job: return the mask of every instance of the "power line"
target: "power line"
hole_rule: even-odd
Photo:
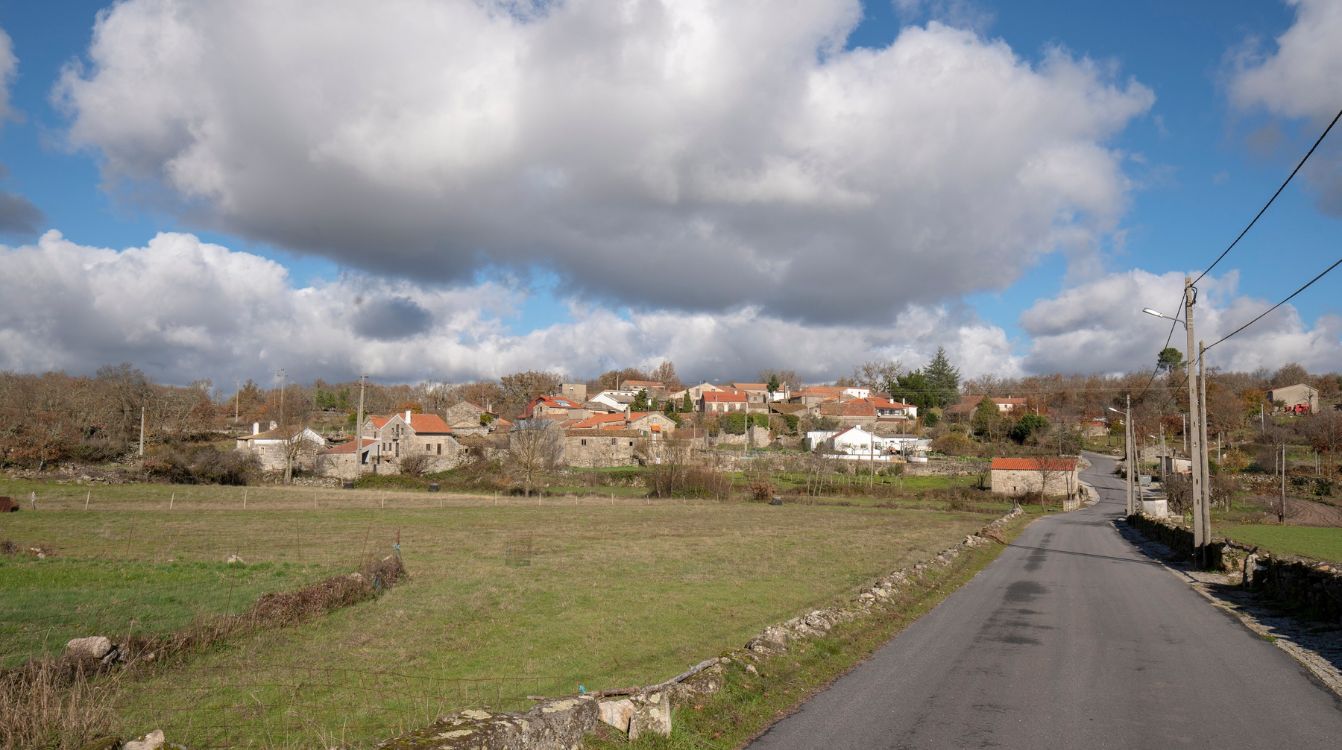
[[[1200,273],[1193,281],[1193,286],[1209,273],[1238,243],[1250,230],[1271,206],[1309,159],[1342,116],[1341,108],[1285,180],[1253,218],[1235,238],[1216,258],[1213,263]]]
[[[1283,305],[1312,285],[1339,265],[1342,265],[1342,258],[1339,259],[1289,295],[1248,322],[1204,348],[1204,352],[1232,337],[1257,322]]]

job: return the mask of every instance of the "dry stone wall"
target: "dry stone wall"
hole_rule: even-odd
[[[1263,594],[1288,607],[1299,611],[1312,618],[1342,625],[1342,572],[1333,564],[1302,558],[1272,554],[1258,547],[1226,539],[1218,539],[1208,546],[1208,567],[1230,573],[1240,573],[1243,587]],[[1139,514],[1128,517],[1128,523],[1147,537],[1186,557],[1192,557],[1194,550],[1192,530],[1172,521],[1152,518]]]

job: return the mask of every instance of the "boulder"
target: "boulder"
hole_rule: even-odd
[[[659,691],[636,696],[632,699],[635,709],[631,718],[628,733],[631,741],[643,735],[669,736],[672,728],[670,693]]]
[[[78,638],[68,641],[65,650],[68,655],[88,657],[95,659],[102,659],[113,651],[115,645],[105,636],[92,636],[90,637]]]
[[[160,729],[149,733],[138,739],[127,742],[123,746],[122,750],[161,750],[165,745],[165,737],[164,732]]]
[[[626,734],[629,732],[630,722],[635,710],[633,702],[627,699],[601,701],[598,706],[600,721]]]

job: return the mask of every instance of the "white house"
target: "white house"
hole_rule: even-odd
[[[263,471],[279,471],[284,469],[289,446],[294,445],[294,467],[306,470],[312,469],[316,454],[327,446],[326,440],[310,428],[305,427],[300,430],[292,428],[287,430],[274,427],[273,421],[271,430],[261,432],[259,423],[253,423],[251,434],[236,439],[236,449],[249,451],[257,455]]]
[[[589,401],[604,406],[612,412],[627,412],[638,394],[622,390],[605,390],[592,397]]]
[[[835,451],[842,455],[860,458],[866,457],[878,460],[888,460],[889,456],[897,454],[908,455],[926,451],[930,444],[928,440],[912,435],[880,436],[864,429],[860,426],[854,426],[833,434],[828,440],[832,440]]]

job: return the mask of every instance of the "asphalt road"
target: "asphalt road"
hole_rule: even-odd
[[[1100,491],[1102,501],[1090,508],[1036,520],[986,569],[854,670],[761,736],[751,748],[1086,748],[1342,748],[1342,704],[1283,651],[1254,635],[1124,540],[1111,523],[1123,513],[1122,482],[1111,474],[1112,460],[1091,456],[1094,466],[1082,476]]]

